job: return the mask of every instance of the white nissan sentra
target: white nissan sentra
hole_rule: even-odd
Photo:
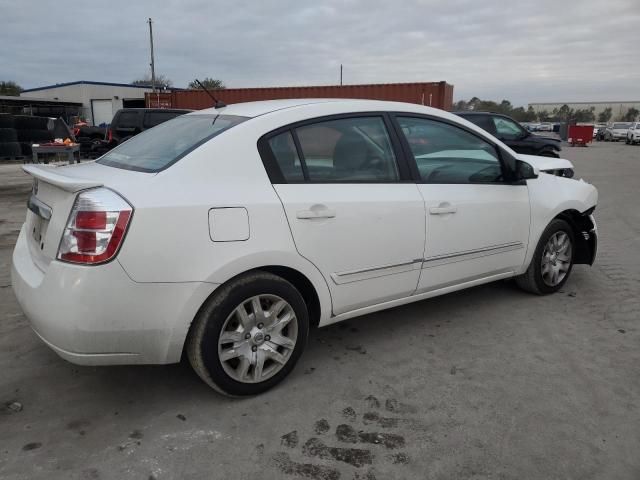
[[[593,264],[598,234],[593,216],[598,192],[591,184],[572,178],[572,165],[568,160],[519,155],[485,131],[453,114],[419,105],[379,101],[304,99],[238,104],[186,114],[141,133],[92,163],[60,167],[29,165],[23,169],[34,178],[26,219],[13,253],[12,286],[37,335],[63,358],[84,365],[178,363],[184,352],[201,378],[216,390],[231,395],[253,395],[274,386],[290,373],[302,352],[311,326],[320,326],[512,276],[522,288],[537,294],[555,293],[567,280],[574,264]]]

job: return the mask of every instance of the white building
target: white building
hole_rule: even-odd
[[[623,117],[630,108],[634,108],[640,110],[640,101],[620,101],[616,102],[545,102],[530,103],[529,105],[537,113],[545,111],[550,114],[555,109],[559,109],[565,104],[573,110],[579,110],[594,108],[594,113],[597,119],[598,115],[606,109],[611,108],[612,114],[611,121],[616,121]]]
[[[152,91],[150,87],[127,84],[87,81],[77,81],[23,90],[19,96],[24,97],[33,97],[71,102],[78,102],[82,104],[82,115],[89,123],[94,125],[109,124],[117,110],[124,108],[141,108],[145,107],[144,93]]]

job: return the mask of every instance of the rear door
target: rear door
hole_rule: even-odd
[[[417,293],[424,292],[479,279],[511,273],[523,264],[528,240],[530,216],[528,192],[526,184],[516,185],[506,181],[499,152],[495,146],[476,134],[453,124],[436,119],[398,114],[396,118],[408,155],[415,162],[412,166],[419,182],[418,187],[424,199],[427,231],[423,266]]]
[[[324,276],[331,292],[334,315],[370,305],[411,295],[417,286],[424,247],[425,229],[424,203],[401,155],[396,139],[390,131],[387,117],[381,114],[363,115],[320,119],[282,129],[262,139],[261,152],[275,189],[283,204],[298,252],[314,264]]]

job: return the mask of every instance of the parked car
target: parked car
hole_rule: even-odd
[[[640,143],[640,122],[633,122],[627,131],[626,142],[628,144],[633,144]]]
[[[604,136],[607,129],[607,125],[599,127],[595,131],[595,140],[598,141],[604,141]]]
[[[604,135],[604,141],[616,141],[628,138],[627,137],[627,132],[632,124],[631,122],[615,122],[606,128]]]
[[[473,123],[482,128],[502,141],[514,150],[519,153],[553,157],[558,157],[561,150],[561,144],[560,140],[553,138],[534,134],[524,128],[515,120],[505,115],[488,112],[481,112],[462,111],[453,113]]]
[[[191,110],[179,109],[128,108],[124,108],[117,111],[113,118],[111,123],[106,132],[106,147],[110,149],[138,134],[148,129],[181,115],[191,112]]]
[[[593,137],[595,140],[599,140],[598,135],[599,131],[602,129],[603,133],[605,128],[606,130],[606,124],[594,124],[593,129]]]
[[[562,289],[575,264],[593,264],[598,236],[593,214],[598,191],[588,183],[545,173],[572,166],[568,160],[518,154],[479,127],[447,112],[419,105],[377,101],[298,99],[235,104],[180,116],[134,137],[94,162],[52,169],[33,164],[22,167],[34,180],[26,218],[13,253],[11,287],[37,335],[64,359],[86,365],[178,363],[184,353],[200,377],[217,391],[236,396],[257,394],[277,384],[290,373],[304,349],[309,329],[500,279],[514,278],[524,290],[545,295]]]

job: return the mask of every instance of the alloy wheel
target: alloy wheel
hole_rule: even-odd
[[[286,364],[294,350],[298,334],[298,323],[294,310],[288,302],[275,295],[265,294],[248,298],[235,308],[225,321],[219,337],[218,346],[218,355],[224,371],[234,380],[244,383],[257,383],[267,380],[279,372]]]
[[[541,263],[541,272],[544,283],[550,287],[554,287],[560,284],[565,278],[570,270],[572,258],[572,246],[570,237],[565,231],[556,231],[549,239],[543,252]]]

